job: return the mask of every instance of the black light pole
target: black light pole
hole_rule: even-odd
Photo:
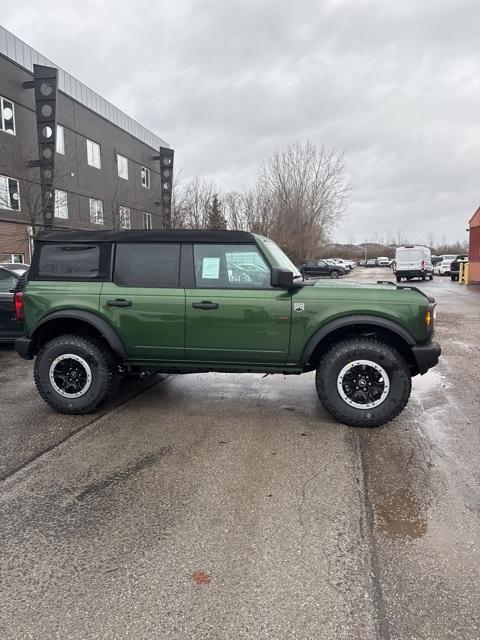
[[[34,65],[34,79],[23,84],[24,89],[35,89],[35,101],[39,158],[28,163],[31,167],[40,167],[40,176],[43,226],[47,228],[53,226],[54,220],[55,194],[54,186],[55,172],[55,165],[57,108],[58,74],[57,68],[40,65]]]
[[[174,150],[166,147],[160,147],[159,149],[160,155],[152,157],[154,160],[158,160],[160,163],[161,189],[161,200],[160,202],[162,214],[162,227],[169,230],[172,226],[172,218],[171,211],[172,199],[173,177]]]

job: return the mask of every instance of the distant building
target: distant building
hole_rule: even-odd
[[[165,225],[161,191],[160,149],[170,148],[167,143],[64,71],[58,68],[58,92],[56,96],[56,125],[54,135],[55,183],[50,192],[54,206],[51,223],[55,228],[158,228]],[[0,260],[29,262],[31,257],[31,237],[43,223],[40,173],[41,167],[32,165],[39,159],[38,132],[38,102],[32,89],[23,85],[34,79],[34,66],[55,67],[50,61],[0,26]]]
[[[469,281],[478,283],[480,280],[480,206],[469,221]]]

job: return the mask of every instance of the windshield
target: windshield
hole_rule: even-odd
[[[285,268],[293,272],[294,277],[302,277],[301,274],[297,268],[293,263],[277,244],[270,240],[264,239],[266,247],[279,267]]]

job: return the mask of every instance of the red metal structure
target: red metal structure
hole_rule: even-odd
[[[469,230],[470,234],[469,239],[469,282],[480,282],[480,206],[469,221]]]

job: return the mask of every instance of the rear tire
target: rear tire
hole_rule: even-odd
[[[371,338],[358,337],[344,340],[333,345],[329,351],[322,357],[316,372],[316,387],[319,398],[327,411],[340,422],[352,427],[375,427],[383,425],[399,415],[406,405],[411,394],[411,377],[409,369],[402,355],[387,344]]]
[[[112,352],[99,340],[90,337],[86,338],[75,335],[61,335],[47,342],[40,350],[35,361],[34,374],[36,387],[45,402],[58,412],[66,414],[87,414],[93,412],[114,392],[118,378],[115,372],[115,361]]]

